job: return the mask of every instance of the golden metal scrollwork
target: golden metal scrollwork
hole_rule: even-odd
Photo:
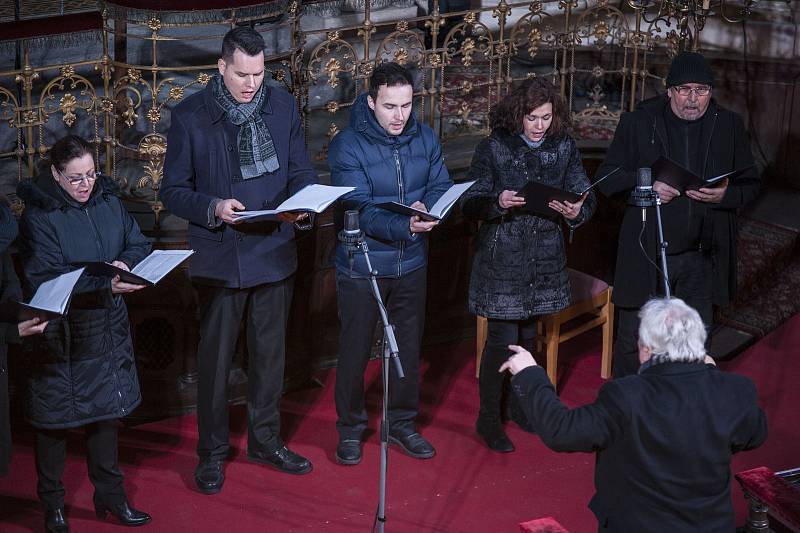
[[[332,88],[338,87],[340,74],[346,73],[351,75],[355,74],[358,54],[351,44],[339,38],[338,32],[330,32],[327,40],[319,44],[312,53],[308,64],[307,73],[310,81],[315,84],[323,75],[327,77],[327,84]]]
[[[446,36],[443,45],[446,64],[452,64],[457,58],[464,67],[471,66],[476,55],[488,59],[493,53],[493,41],[491,32],[485,24],[478,22],[474,12],[470,12],[465,15],[464,22],[455,26]]]
[[[606,45],[614,43],[623,47],[627,45],[630,31],[626,17],[620,10],[615,7],[608,5],[607,1],[601,1],[598,5],[583,12],[577,19],[574,30],[576,37],[580,40],[577,44],[589,44],[599,49],[603,49]]]
[[[387,61],[394,61],[402,65],[410,66],[422,63],[424,59],[425,47],[417,32],[409,32],[407,23],[403,24],[398,24],[398,28],[404,27],[390,34],[381,41],[377,48],[375,56],[375,63]]]
[[[604,136],[611,132],[620,114],[655,90],[662,89],[665,66],[678,50],[700,48],[700,35],[711,16],[732,22],[748,16],[755,4],[716,0],[630,0],[620,3],[607,0],[536,0],[529,2],[494,0],[464,12],[447,12],[434,0],[427,16],[378,17],[376,2],[365,0],[362,10],[342,18],[325,20],[323,26],[315,29],[299,24],[305,12],[302,1],[291,0],[280,22],[257,26],[278,47],[265,66],[271,78],[296,95],[306,128],[317,119],[316,130],[328,134],[308,136],[310,150],[323,157],[328,143],[337,133],[357,95],[366,90],[375,65],[391,60],[409,66],[414,73],[417,116],[443,136],[487,130],[489,113],[513,83],[531,76],[547,77],[559,85],[578,124],[588,130],[600,128]],[[84,59],[45,65],[31,64],[30,42],[19,41],[22,61],[17,69],[0,73],[0,124],[16,130],[0,148],[0,160],[16,161],[20,179],[34,174],[37,161],[46,155],[51,138],[68,130],[87,132],[98,143],[98,162],[113,176],[118,169],[124,180],[135,185],[127,192],[154,192],[134,197],[148,202],[157,221],[163,207],[157,196],[163,171],[169,110],[208,83],[216,68],[216,48],[221,26],[241,24],[234,9],[223,25],[208,22],[175,24],[157,11],[134,20],[114,20],[102,3],[103,38]],[[193,50],[200,59],[175,58],[184,50]]]
[[[74,68],[61,68],[61,76],[56,77],[47,84],[41,94],[39,105],[42,123],[47,123],[51,114],[61,113],[63,123],[70,129],[75,123],[78,111],[84,111],[90,113],[94,111],[95,101],[94,88],[89,80],[75,73]]]
[[[139,143],[139,152],[141,156],[145,157],[148,161],[144,168],[146,174],[139,179],[136,184],[137,189],[149,186],[154,190],[158,190],[161,178],[161,172],[163,169],[163,159],[166,153],[166,148],[167,144],[165,136],[160,134],[148,134],[143,137]]]
[[[524,51],[528,58],[534,58],[543,47],[553,48],[555,44],[555,37],[549,14],[543,10],[541,1],[531,2],[528,13],[521,17],[511,32],[509,40],[511,48],[511,53],[517,55]]]
[[[10,127],[15,128],[17,112],[20,106],[16,97],[13,93],[2,87],[0,87],[0,122],[7,122]]]

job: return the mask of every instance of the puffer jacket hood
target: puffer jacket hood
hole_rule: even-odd
[[[69,206],[76,207],[82,207],[82,205],[67,194],[48,173],[39,174],[36,178],[21,181],[17,188],[17,195],[29,206],[37,207],[45,211],[51,211]],[[94,186],[92,194],[86,204],[97,201],[101,197],[107,200],[110,196],[118,196],[120,189],[111,177],[101,174]]]

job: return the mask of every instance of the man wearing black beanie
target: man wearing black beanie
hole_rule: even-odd
[[[725,305],[733,298],[736,285],[736,210],[754,199],[759,189],[759,173],[754,163],[749,141],[741,116],[719,105],[713,97],[714,74],[703,56],[695,52],[680,52],[672,61],[666,80],[667,92],[639,103],[634,111],[622,115],[604,162],[598,167],[597,175],[604,175],[619,166],[623,168],[598,186],[604,194],[629,196],[637,181],[637,169],[651,166],[662,155],[705,179],[747,168],[743,173],[722,181],[716,186],[682,192],[654,177],[653,188],[661,198],[664,239],[668,242],[667,261],[672,294],[698,310],[707,328],[712,325],[714,305]],[[658,246],[654,208],[648,208],[647,221],[641,240],[647,255],[642,252],[640,245],[642,222],[641,208],[628,204],[620,230],[614,284],[613,300],[618,310],[618,330],[614,348],[614,377],[637,373],[639,367],[637,339],[639,308],[650,298],[663,295],[663,283],[651,262],[658,264]]]

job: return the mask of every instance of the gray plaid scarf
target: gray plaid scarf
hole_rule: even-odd
[[[265,92],[263,84],[250,103],[241,103],[235,100],[225,85],[221,76],[217,74],[212,79],[212,93],[220,107],[226,112],[228,120],[235,125],[240,126],[237,141],[241,173],[244,180],[274,172],[279,169],[279,163],[274,145],[269,129],[261,117],[259,112],[263,104]]]

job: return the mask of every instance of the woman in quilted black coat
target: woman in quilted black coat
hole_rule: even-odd
[[[465,215],[481,222],[470,281],[469,302],[471,312],[488,318],[488,336],[481,363],[479,384],[480,408],[476,429],[491,450],[510,453],[514,449],[501,424],[501,399],[505,376],[497,371],[509,355],[508,345],[529,342],[534,337],[536,316],[562,311],[570,304],[570,291],[561,223],[566,222],[571,231],[590,218],[596,205],[593,193],[589,192],[574,203],[553,200],[548,203],[551,214],[532,214],[524,209],[525,199],[517,194],[527,182],[534,182],[577,193],[586,189],[589,185],[575,141],[567,134],[569,112],[563,99],[551,82],[538,78],[530,78],[516,88],[500,103],[491,116],[492,133],[476,147],[470,170],[471,178],[478,181],[463,197],[462,208]]]
[[[45,527],[47,531],[66,532],[69,528],[64,511],[64,487],[61,480],[66,456],[66,428],[83,427],[86,435],[89,477],[95,488],[93,500],[97,516],[103,519],[109,512],[125,525],[141,525],[150,521],[149,515],[129,506],[117,460],[117,419],[128,415],[141,401],[127,310],[121,295],[144,287],[122,282],[116,278],[90,276],[85,273],[76,284],[66,316],[50,320],[39,345],[31,350],[28,366],[26,417],[36,430],[37,493],[45,508]],[[36,181],[26,180],[19,185],[19,195],[27,204],[20,225],[20,249],[25,277],[25,289],[30,295],[43,283],[88,262],[108,262],[128,271],[149,254],[150,244],[114,192],[113,182],[96,173],[92,147],[82,138],[70,135],[56,142],[51,149],[51,175],[42,175]]]

